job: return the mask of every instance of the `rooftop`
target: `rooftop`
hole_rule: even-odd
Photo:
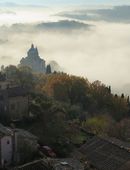
[[[37,160],[39,161],[36,161],[29,163],[26,164],[18,167],[16,167],[13,169],[11,170],[49,170],[42,160]]]
[[[109,137],[106,137],[102,138],[110,142],[111,143],[112,143],[120,147],[121,148],[123,148],[129,151],[130,153],[130,143],[128,142],[124,142],[116,138],[111,137],[113,138]]]
[[[122,167],[122,168],[126,166],[130,160],[130,152],[127,150],[121,145],[115,143],[110,140],[105,139],[95,136],[94,136],[85,143],[79,150],[86,158],[86,160],[90,162],[94,167],[100,170],[120,170],[118,169]],[[128,168],[127,170],[129,170]],[[119,141],[118,142],[119,144]]]
[[[41,160],[35,161],[24,165],[19,167],[17,167],[11,170],[51,170],[49,169],[58,170],[84,170],[84,169],[80,162],[77,160],[70,158],[66,158],[68,159],[55,159]]]
[[[0,136],[5,136],[3,135],[10,136],[13,134],[11,129],[2,125],[1,123],[0,125]]]
[[[17,129],[19,128],[15,129],[15,132],[20,136],[24,138],[26,138],[34,140],[38,140],[38,137],[34,135],[28,131],[21,129]]]
[[[28,90],[22,87],[18,86],[19,87],[13,87],[1,90],[0,91],[0,96],[2,96],[6,94],[8,97],[15,97],[20,96],[24,96],[28,94]]]
[[[11,87],[13,88],[8,88],[7,90],[9,98],[10,97],[23,96],[27,95],[27,89],[26,89],[22,87]]]
[[[51,162],[52,166],[54,170],[84,170],[84,166],[80,163],[81,162],[76,159],[72,158],[66,158],[64,159],[52,159]]]

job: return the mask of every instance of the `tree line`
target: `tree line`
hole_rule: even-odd
[[[100,135],[105,135],[118,138],[127,141],[129,140],[130,123],[130,104],[129,97],[122,94],[121,96],[116,94],[112,94],[111,86],[107,86],[99,81],[90,82],[85,78],[71,75],[64,73],[59,72],[59,73],[56,72],[48,74],[43,74],[33,73],[31,69],[27,67],[22,67],[8,66],[2,70],[2,74],[6,74],[7,78],[12,80],[21,86],[25,87],[29,87],[30,91],[30,105],[29,110],[31,117],[26,118],[23,123],[23,126],[32,131],[32,132],[40,137],[41,142],[48,143],[56,148],[59,154],[66,154],[68,150],[72,149],[71,142],[74,141],[82,141],[83,143],[84,138],[79,129],[83,128],[90,132]]]

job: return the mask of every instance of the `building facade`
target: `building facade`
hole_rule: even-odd
[[[13,134],[10,128],[4,127],[1,123],[0,126],[0,167],[2,167],[10,165],[12,161],[13,155],[13,139],[12,141],[13,137]]]
[[[28,116],[29,99],[29,98],[27,90],[21,87],[11,87],[13,88],[9,88],[0,90],[0,114],[4,115],[11,119],[12,120],[19,120],[23,118],[24,117]]]
[[[46,67],[45,60],[40,58],[39,53],[37,48],[35,48],[33,44],[32,45],[28,52],[27,53],[27,57],[21,59],[19,67],[20,66],[25,66],[29,67],[35,72],[41,73],[45,73],[46,71]]]
[[[38,138],[29,132],[25,130],[21,129],[18,129],[6,127],[1,124],[0,125],[0,169],[4,167],[7,167],[11,165],[12,163],[15,164],[19,163],[19,161],[25,157],[25,152],[27,156],[28,155],[35,151],[36,152],[38,148]],[[29,148],[32,150],[27,150],[25,149]]]

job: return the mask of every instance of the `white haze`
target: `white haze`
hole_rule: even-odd
[[[130,71],[130,24],[121,23],[117,23],[105,22],[102,21],[98,22],[91,22],[95,26],[88,30],[73,30],[70,32],[60,31],[37,31],[26,31],[21,32],[5,28],[0,29],[0,65],[7,65],[12,64],[17,65],[22,57],[25,57],[27,51],[30,47],[31,43],[33,43],[38,46],[39,52],[41,57],[48,61],[53,60],[57,61],[62,68],[68,73],[82,76],[87,77],[90,81],[99,80],[108,85],[112,85],[114,92],[124,92],[130,95],[130,79],[129,75]],[[33,18],[28,21],[36,22]],[[45,15],[46,20],[48,20],[48,14]],[[13,23],[15,23],[15,19],[13,19]],[[42,21],[45,21],[44,16]],[[26,12],[24,10],[22,14]],[[42,20],[41,16],[40,21]]]

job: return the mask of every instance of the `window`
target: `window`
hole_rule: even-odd
[[[6,165],[7,164],[7,160],[4,160],[4,165]]]
[[[8,139],[7,144],[10,144],[10,141]]]

